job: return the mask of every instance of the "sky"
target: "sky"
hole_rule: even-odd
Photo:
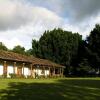
[[[0,42],[2,42],[10,49],[12,49],[14,46],[19,45],[23,46],[27,49],[30,49],[32,44],[32,39],[34,39],[38,40],[44,32],[46,30],[51,30],[55,28],[61,28],[68,31],[76,32],[80,33],[83,37],[84,40],[88,35],[89,35],[90,31],[94,28],[95,24],[99,24],[100,22],[100,0],[0,0]]]

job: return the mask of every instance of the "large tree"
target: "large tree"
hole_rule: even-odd
[[[91,66],[92,66],[96,69],[100,70],[100,25],[98,24],[96,24],[95,27],[91,32],[89,36],[87,41],[88,43],[88,49],[89,55],[89,59]]]
[[[38,57],[49,59],[58,63],[66,66],[66,70],[68,70],[70,66],[73,66],[75,61],[76,64],[76,61],[75,60],[77,59],[79,44],[80,41],[82,41],[82,36],[77,33],[73,33],[68,31],[65,31],[59,28],[60,29],[55,29],[51,31],[45,31],[43,35],[41,37],[39,41],[35,41],[33,40],[32,44],[32,48],[34,52],[33,51],[33,55],[36,55],[36,57],[38,53],[39,54]]]

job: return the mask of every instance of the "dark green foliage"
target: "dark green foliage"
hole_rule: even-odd
[[[32,55],[32,49],[26,50],[26,53],[24,53],[28,56]]]
[[[10,78],[17,78],[17,74],[10,73],[10,75],[9,73]]]
[[[77,72],[78,76],[86,76],[90,74],[91,74],[92,70],[91,65],[90,67],[87,59],[83,59],[79,65],[77,69]]]
[[[14,47],[12,51],[16,53],[23,54],[25,54],[25,48],[20,46],[21,45],[18,45]]]
[[[42,56],[45,58],[55,61],[59,63],[61,63],[65,65],[69,66],[71,62],[71,60],[75,58],[77,54],[78,48],[79,36],[80,38],[82,37],[78,35],[80,34],[73,34],[72,32],[64,31],[61,29],[53,29],[55,30],[48,32],[50,31],[45,32],[42,37],[41,37],[39,41],[41,48]]]
[[[32,40],[32,46],[31,53],[33,56],[40,57],[41,55],[40,45],[38,41],[34,40]]]
[[[8,50],[6,46],[1,42],[0,43],[0,50],[4,50],[7,51]]]
[[[68,70],[69,68],[67,67],[73,66],[77,59],[79,45],[81,41],[82,43],[82,36],[77,33],[67,32],[69,31],[63,31],[63,30],[59,28],[60,29],[55,29],[51,31],[45,31],[43,35],[43,37],[42,35],[39,41],[37,41],[33,40],[32,45],[32,49],[33,55],[37,56],[38,57],[49,59],[58,63],[66,66],[66,71],[67,72],[64,72],[68,74]]]
[[[87,40],[88,44],[88,56],[89,54],[88,58],[91,65],[93,67],[96,69],[99,69],[100,71],[100,25],[97,24],[93,30],[91,32]]]

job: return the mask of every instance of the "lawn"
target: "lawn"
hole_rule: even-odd
[[[64,78],[62,79],[0,79],[0,100],[100,100],[100,78]]]

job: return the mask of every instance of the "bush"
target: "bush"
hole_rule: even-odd
[[[0,78],[3,78],[2,74],[1,76],[0,74]]]
[[[3,74],[2,77],[3,78],[7,78],[7,74]]]
[[[9,73],[10,78],[17,78],[17,74],[10,73],[10,75]]]
[[[10,78],[25,78],[25,76],[24,75],[20,75],[12,73],[8,74],[10,75]]]
[[[37,77],[39,78],[45,78],[45,75],[41,75],[39,76]]]
[[[31,79],[34,78],[30,75],[28,75],[24,78],[28,78]]]

